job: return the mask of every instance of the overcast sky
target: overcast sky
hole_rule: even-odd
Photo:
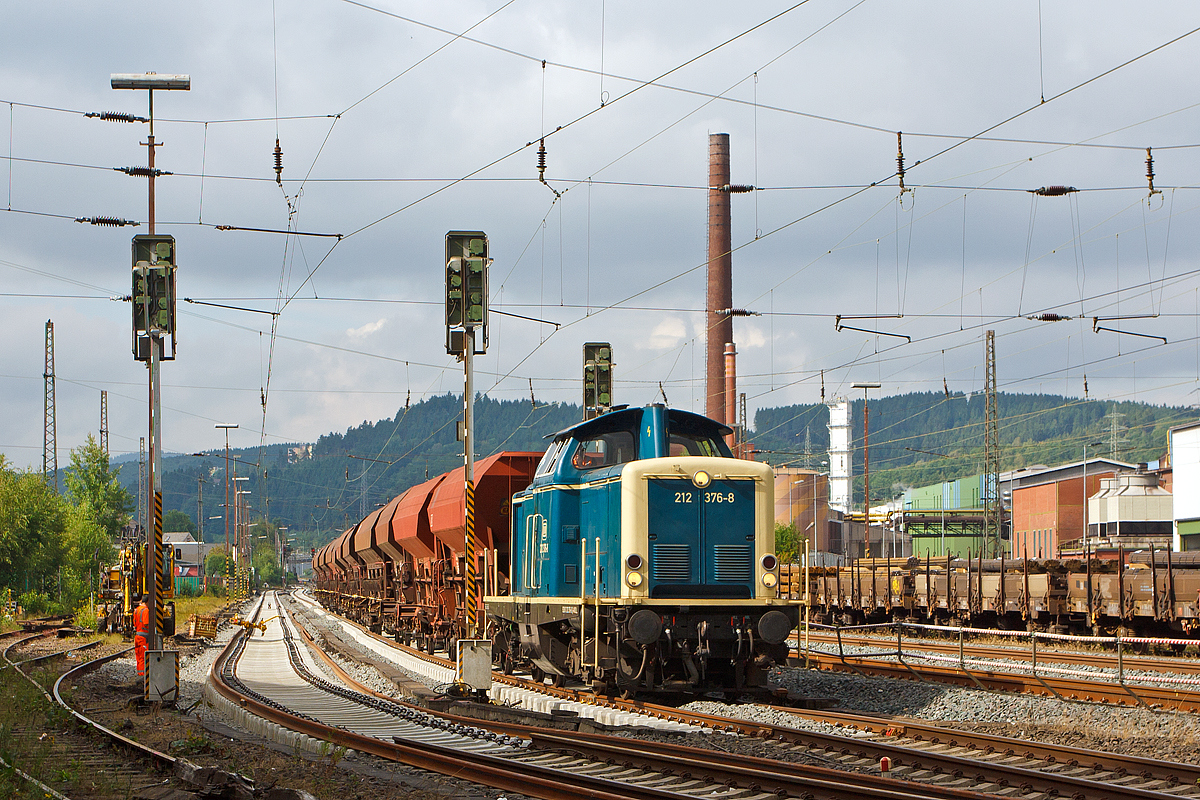
[[[157,156],[157,229],[177,239],[181,297],[279,314],[273,337],[271,315],[179,302],[178,360],[163,365],[164,449],[190,452],[224,444],[215,423],[239,423],[232,445],[300,441],[394,414],[407,401],[462,388],[461,366],[444,353],[442,263],[445,231],[478,228],[490,236],[492,307],[550,323],[495,316],[476,386],[497,399],[529,398],[578,402],[582,342],[612,341],[617,362],[616,402],[661,401],[702,412],[708,133],[730,133],[733,180],[760,188],[733,198],[734,304],[763,314],[735,322],[741,384],[750,409],[811,401],[834,396],[860,381],[880,381],[882,394],[983,388],[984,330],[996,330],[1000,389],[1073,395],[1090,397],[1191,405],[1200,386],[1200,149],[1200,10],[1194,3],[1046,2],[963,3],[814,0],[805,3],[449,2],[238,1],[183,4],[6,4],[0,28],[0,113],[5,113],[0,231],[0,451],[16,466],[41,465],[44,322],[55,322],[59,463],[99,425],[100,390],[108,390],[113,454],[136,451],[146,423],[146,369],[130,355],[130,305],[108,298],[129,293],[130,237],[147,231],[147,182],[112,170],[145,163],[146,125],[104,122],[84,114],[111,110],[146,115],[146,93],[110,89],[112,72],[189,73],[192,91],[155,93]],[[845,323],[913,339],[834,329],[836,316],[904,315]],[[141,221],[140,227],[104,228],[73,221],[98,215]],[[344,235],[338,238],[217,230],[220,225]],[[545,135],[550,187],[537,182],[537,139]],[[1077,186],[1077,194],[1037,198],[1026,190],[1049,185]],[[903,131],[906,194],[896,185],[897,131]],[[1145,147],[1154,147],[1155,196],[1147,191]],[[275,137],[283,147],[283,188],[273,181]],[[1049,324],[1025,318],[1046,311],[1074,318]],[[1095,331],[1095,325],[1168,339]],[[1093,317],[1158,316],[1093,323]]]

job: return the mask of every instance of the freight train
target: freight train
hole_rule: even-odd
[[[798,624],[798,605],[781,595],[774,545],[773,470],[766,464],[734,458],[725,440],[732,430],[703,416],[659,405],[620,407],[555,434],[546,453],[501,453],[475,463],[475,501],[480,607],[496,664],[505,670],[526,669],[537,679],[582,680],[601,692],[747,692],[768,689],[771,669],[787,662],[789,637]],[[453,650],[455,639],[468,635],[464,619],[465,590],[463,472],[461,468],[408,490],[315,553],[316,597],[329,608],[419,648]]]
[[[1160,551],[1117,552],[1111,558],[1049,559],[859,559],[849,566],[809,569],[809,593],[813,622],[849,624],[901,619],[1013,629],[1046,630],[1058,633],[1126,634],[1153,637],[1200,637],[1200,553]],[[789,593],[798,596],[803,590],[803,577],[789,583]]]

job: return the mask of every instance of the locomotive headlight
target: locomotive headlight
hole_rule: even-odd
[[[703,489],[709,486],[712,482],[712,478],[710,474],[703,470],[699,470],[692,476],[692,481],[697,488]]]
[[[762,557],[760,562],[764,570],[771,571],[775,570],[778,564],[776,556],[772,554],[764,554]]]
[[[625,559],[625,564],[628,570],[625,576],[625,580],[628,586],[632,588],[639,588],[643,582],[643,576],[639,571],[645,562],[639,553],[632,553]]]
[[[764,586],[768,588],[773,588],[778,584],[778,579],[774,572],[765,572],[762,576],[761,580]]]

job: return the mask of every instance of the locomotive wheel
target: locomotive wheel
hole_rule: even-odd
[[[566,681],[566,676],[561,674],[556,674],[552,676],[552,685],[556,688],[561,688],[565,687]]]
[[[546,674],[542,669],[535,665],[530,667],[530,673],[533,681],[540,684],[544,682]]]

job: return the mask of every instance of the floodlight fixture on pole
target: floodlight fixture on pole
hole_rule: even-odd
[[[852,388],[864,390],[864,519],[865,523],[864,534],[864,555],[869,556],[870,546],[870,497],[869,466],[869,413],[868,390],[881,388],[881,384],[877,382],[854,383]]]

